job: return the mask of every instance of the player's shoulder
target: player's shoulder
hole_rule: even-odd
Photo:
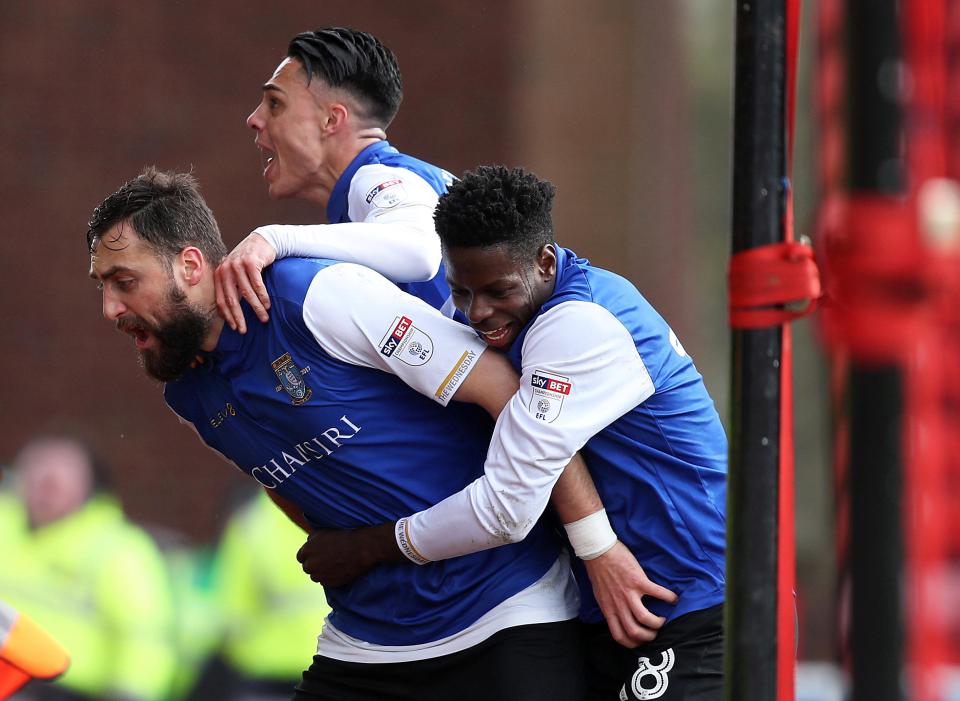
[[[269,294],[283,300],[301,302],[313,281],[320,272],[337,265],[341,262],[330,259],[289,257],[279,260],[264,271],[263,279]]]
[[[659,319],[659,315],[634,284],[627,278],[613,271],[593,265],[583,259],[568,259],[563,269],[559,272],[556,290],[548,305],[558,305],[573,301],[588,302],[607,310],[612,315],[628,326],[638,323],[650,323]]]
[[[606,335],[613,329],[623,328],[622,322],[614,312],[595,300],[587,298],[570,298],[559,300],[541,313],[534,321],[527,336],[536,338],[549,337],[559,343],[591,343]]]
[[[608,348],[634,345],[631,331],[634,324],[629,318],[629,311],[639,300],[631,297],[619,280],[608,278],[609,274],[586,263],[569,260],[559,273],[555,290],[529,328],[523,343],[522,352],[525,361],[531,354],[561,357],[574,357],[592,354],[598,348]]]
[[[354,263],[325,259],[291,259],[281,261],[289,270],[280,269],[274,275],[278,279],[273,288],[268,283],[268,291],[277,293],[278,299],[298,307],[309,308],[316,314],[339,314],[348,309],[357,310],[365,306],[383,303],[392,295],[399,293],[398,288],[383,276],[370,268]]]
[[[197,404],[200,376],[196,368],[189,368],[179,378],[165,383],[163,387],[163,396],[166,404],[181,421],[196,423],[197,418],[194,414]]]
[[[594,301],[605,306],[612,297],[642,298],[641,294],[634,284],[625,277],[611,270],[596,266],[583,259],[577,259],[570,262],[564,273],[563,282],[559,289],[573,297]]]
[[[418,182],[426,182],[421,174],[404,165],[400,164],[370,163],[358,168],[351,179],[350,184],[352,193],[362,190],[366,191],[374,185],[393,180],[397,180],[403,183]]]
[[[570,296],[562,297],[556,308],[558,312],[554,324],[563,326],[568,333],[580,333],[585,339],[629,341],[641,350],[662,345],[672,333],[667,322],[631,281],[616,273],[605,269],[589,266],[581,271],[582,283],[577,286],[579,291]]]
[[[400,164],[390,164],[376,163],[362,166],[356,172],[350,182],[349,198],[354,205],[370,207],[389,208],[410,198],[432,200],[436,199],[437,195],[434,188],[422,174]]]

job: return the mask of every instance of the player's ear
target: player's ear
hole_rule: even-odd
[[[557,268],[557,256],[554,244],[550,243],[544,245],[539,251],[537,255],[537,270],[543,279],[547,280],[551,279],[555,276]]]
[[[184,282],[190,286],[198,284],[201,280],[206,267],[206,261],[202,252],[196,247],[192,246],[188,246],[181,251],[177,259]]]
[[[333,134],[343,129],[348,121],[349,113],[348,107],[342,103],[333,102],[328,105],[328,109],[322,123],[322,132],[327,135]]]

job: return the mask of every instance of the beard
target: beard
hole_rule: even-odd
[[[163,315],[165,319],[156,326],[135,315],[117,321],[117,326],[121,331],[140,330],[150,332],[157,340],[156,348],[147,348],[139,351],[141,364],[148,375],[162,382],[170,382],[179,378],[194,362],[211,325],[213,312],[196,307],[188,302],[184,292],[172,285],[167,297]]]

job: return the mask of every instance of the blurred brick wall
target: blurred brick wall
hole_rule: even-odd
[[[260,223],[321,221],[323,213],[301,203],[269,201],[260,176],[260,157],[243,122],[295,32],[331,24],[354,25],[374,32],[397,52],[405,80],[405,100],[389,136],[402,149],[459,173],[483,161],[525,165],[559,185],[555,219],[559,240],[596,262],[629,276],[669,319],[704,373],[721,412],[725,411],[728,355],[722,284],[727,251],[733,7],[717,11],[699,0],[680,3],[651,0],[411,0],[363,3],[340,0],[284,0],[258,10],[233,0],[3,0],[0,24],[0,200],[3,228],[0,238],[0,464],[10,460],[24,440],[47,427],[69,425],[87,433],[112,465],[113,478],[132,516],[206,538],[213,535],[225,510],[225,492],[248,480],[211,453],[165,408],[158,388],[138,369],[132,344],[100,317],[100,296],[87,276],[84,226],[94,205],[147,164],[194,170],[230,244]],[[822,527],[809,538],[807,572],[822,549],[828,502],[805,521]],[[810,440],[797,440],[800,479],[811,472]],[[690,57],[689,33],[715,36]],[[699,94],[688,94],[692,69],[699,68]],[[800,487],[800,503],[823,486]]]
[[[519,56],[512,82],[517,113],[516,126],[510,135],[510,157],[553,181],[558,189],[553,215],[558,240],[597,264],[630,278],[676,330],[692,353],[704,340],[691,309],[696,270],[689,262],[693,233],[691,121],[681,8],[678,3],[635,0],[563,1],[561,11],[556,0],[523,0],[516,5],[525,31],[516,39]]]
[[[242,476],[206,449],[165,407],[159,389],[138,369],[132,344],[100,316],[100,296],[88,277],[84,226],[95,204],[146,165],[194,170],[230,244],[256,225],[271,222],[320,222],[324,214],[299,203],[274,203],[265,196],[259,156],[243,120],[259,100],[260,88],[284,54],[287,40],[299,31],[331,24],[359,26],[376,34],[398,54],[405,81],[405,101],[390,133],[391,141],[404,150],[458,172],[481,161],[506,161],[508,122],[503,117],[502,95],[512,59],[504,29],[512,3],[468,3],[428,0],[376,4],[340,1],[271,3],[271,9],[244,9],[232,0],[126,2],[99,0],[6,0],[0,25],[0,75],[4,89],[0,135],[1,186],[4,228],[0,243],[3,287],[0,400],[0,460],[8,462],[25,439],[51,426],[72,425],[90,436],[112,466],[112,476],[132,516],[206,538],[213,534],[224,509],[224,492]]]
[[[283,56],[288,39],[301,30],[334,24],[362,27],[383,39],[399,56],[406,96],[389,139],[403,150],[459,173],[480,163],[523,164],[559,185],[556,216],[558,239],[594,261],[629,276],[666,315],[696,358],[703,337],[688,315],[693,268],[685,266],[691,229],[685,83],[678,12],[672,4],[618,0],[490,0],[483,3],[417,0],[396,3],[290,0],[268,9],[243,9],[235,1],[5,0],[0,31],[0,75],[4,89],[0,142],[4,235],[0,238],[3,292],[0,461],[9,461],[23,442],[46,427],[69,424],[88,434],[113,467],[112,475],[132,517],[210,538],[224,513],[226,491],[246,479],[210,452],[164,406],[159,388],[138,369],[132,344],[101,318],[99,294],[88,277],[84,227],[94,205],[147,164],[194,171],[230,245],[258,224],[320,222],[324,214],[300,202],[270,202],[263,187],[260,158],[243,120],[259,101],[260,87]]]

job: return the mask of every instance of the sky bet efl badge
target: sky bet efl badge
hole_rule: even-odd
[[[395,206],[404,198],[406,194],[400,179],[392,179],[379,184],[368,192],[365,199],[367,203],[379,208],[391,208]]]
[[[390,329],[380,342],[382,354],[388,357],[392,357],[412,366],[418,366],[427,363],[432,355],[433,349],[432,339],[425,333],[414,326],[412,320],[405,316],[396,317]]]
[[[282,389],[286,391],[293,401],[293,405],[300,405],[309,400],[312,395],[312,389],[308,387],[302,376],[301,371],[296,365],[289,353],[285,353],[279,358],[272,362],[272,367],[281,383]]]
[[[531,379],[531,384],[533,388],[532,394],[528,407],[529,411],[535,418],[550,423],[558,417],[562,408],[564,398],[570,395],[572,386],[568,378],[540,370],[534,370]]]

